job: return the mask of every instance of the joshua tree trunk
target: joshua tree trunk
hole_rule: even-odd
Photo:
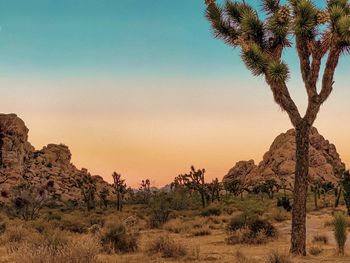
[[[336,208],[337,208],[339,204],[342,191],[342,187],[339,187],[336,194],[335,207]]]
[[[315,188],[314,195],[314,200],[315,210],[318,210],[318,198],[316,189]]]
[[[306,121],[301,121],[299,125],[297,125],[296,130],[296,166],[295,173],[294,196],[292,215],[292,231],[291,238],[292,242],[291,251],[292,254],[306,255],[306,242],[305,238],[306,234],[306,207],[308,184],[309,160],[309,139],[310,127]]]

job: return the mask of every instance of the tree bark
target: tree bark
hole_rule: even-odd
[[[296,164],[295,173],[294,194],[294,198],[292,212],[292,222],[291,245],[291,253],[295,255],[302,255],[306,256],[306,208],[308,185],[309,159],[309,140],[310,126],[304,119],[296,126]]]

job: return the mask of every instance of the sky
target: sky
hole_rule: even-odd
[[[237,161],[253,159],[258,163],[277,135],[292,128],[288,118],[273,101],[271,92],[262,78],[252,77],[241,61],[238,50],[234,50],[213,37],[209,24],[205,19],[203,0],[155,0],[151,1],[127,0],[0,0],[0,111],[6,113],[14,112],[24,120],[29,129],[29,140],[38,150],[48,143],[63,143],[69,146],[72,153],[72,161],[78,168],[85,167],[93,174],[99,174],[110,182],[112,171],[120,172],[131,186],[137,186],[142,179],[150,178],[153,185],[161,186],[171,181],[177,174],[188,172],[191,165],[207,169],[207,180],[217,177],[222,178]],[[350,59],[343,56],[336,74],[334,90],[330,98],[323,106],[315,124],[321,134],[335,144],[343,160],[350,165],[350,125],[348,119],[350,111],[350,98],[349,81]],[[296,54],[290,50],[285,53],[285,60],[290,65],[292,76],[288,84],[293,97],[303,112],[305,108],[306,95],[299,73]],[[247,1],[258,7],[257,1]],[[321,5],[325,1],[316,1]]]

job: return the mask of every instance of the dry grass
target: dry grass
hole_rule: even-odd
[[[163,235],[151,241],[148,245],[147,250],[146,250],[149,255],[159,255],[164,258],[172,258],[176,259],[184,257],[188,255],[188,251],[186,247],[182,244],[177,242],[169,236],[167,235]]]

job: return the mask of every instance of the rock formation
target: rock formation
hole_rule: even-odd
[[[266,152],[258,166],[255,166],[252,160],[247,162],[243,161],[236,164],[228,173],[224,178],[224,180],[237,179],[246,185],[253,187],[258,184],[269,179],[274,179],[279,183],[286,184],[287,188],[292,188],[294,180],[295,162],[296,161],[295,154],[296,145],[295,140],[295,130],[291,129],[286,132],[279,135],[272,144],[268,152]],[[326,182],[337,183],[339,179],[337,177],[335,173],[335,169],[345,169],[345,165],[341,160],[335,146],[318,133],[317,128],[312,128],[310,135],[310,168],[309,172],[310,182]]]
[[[0,169],[2,177],[8,177],[8,179],[4,184],[0,185],[1,189],[1,200],[6,202],[6,198],[10,197],[9,192],[12,187],[24,181],[41,187],[49,185],[52,189],[55,196],[62,201],[73,200],[82,200],[81,192],[77,184],[77,180],[85,175],[91,176],[86,169],[77,169],[71,162],[71,153],[68,147],[62,144],[50,144],[40,150],[35,150],[33,146],[28,142],[28,129],[23,121],[14,114],[0,114]],[[109,189],[112,194],[112,186],[105,182],[101,176],[92,176],[96,184],[97,193],[105,187]]]

